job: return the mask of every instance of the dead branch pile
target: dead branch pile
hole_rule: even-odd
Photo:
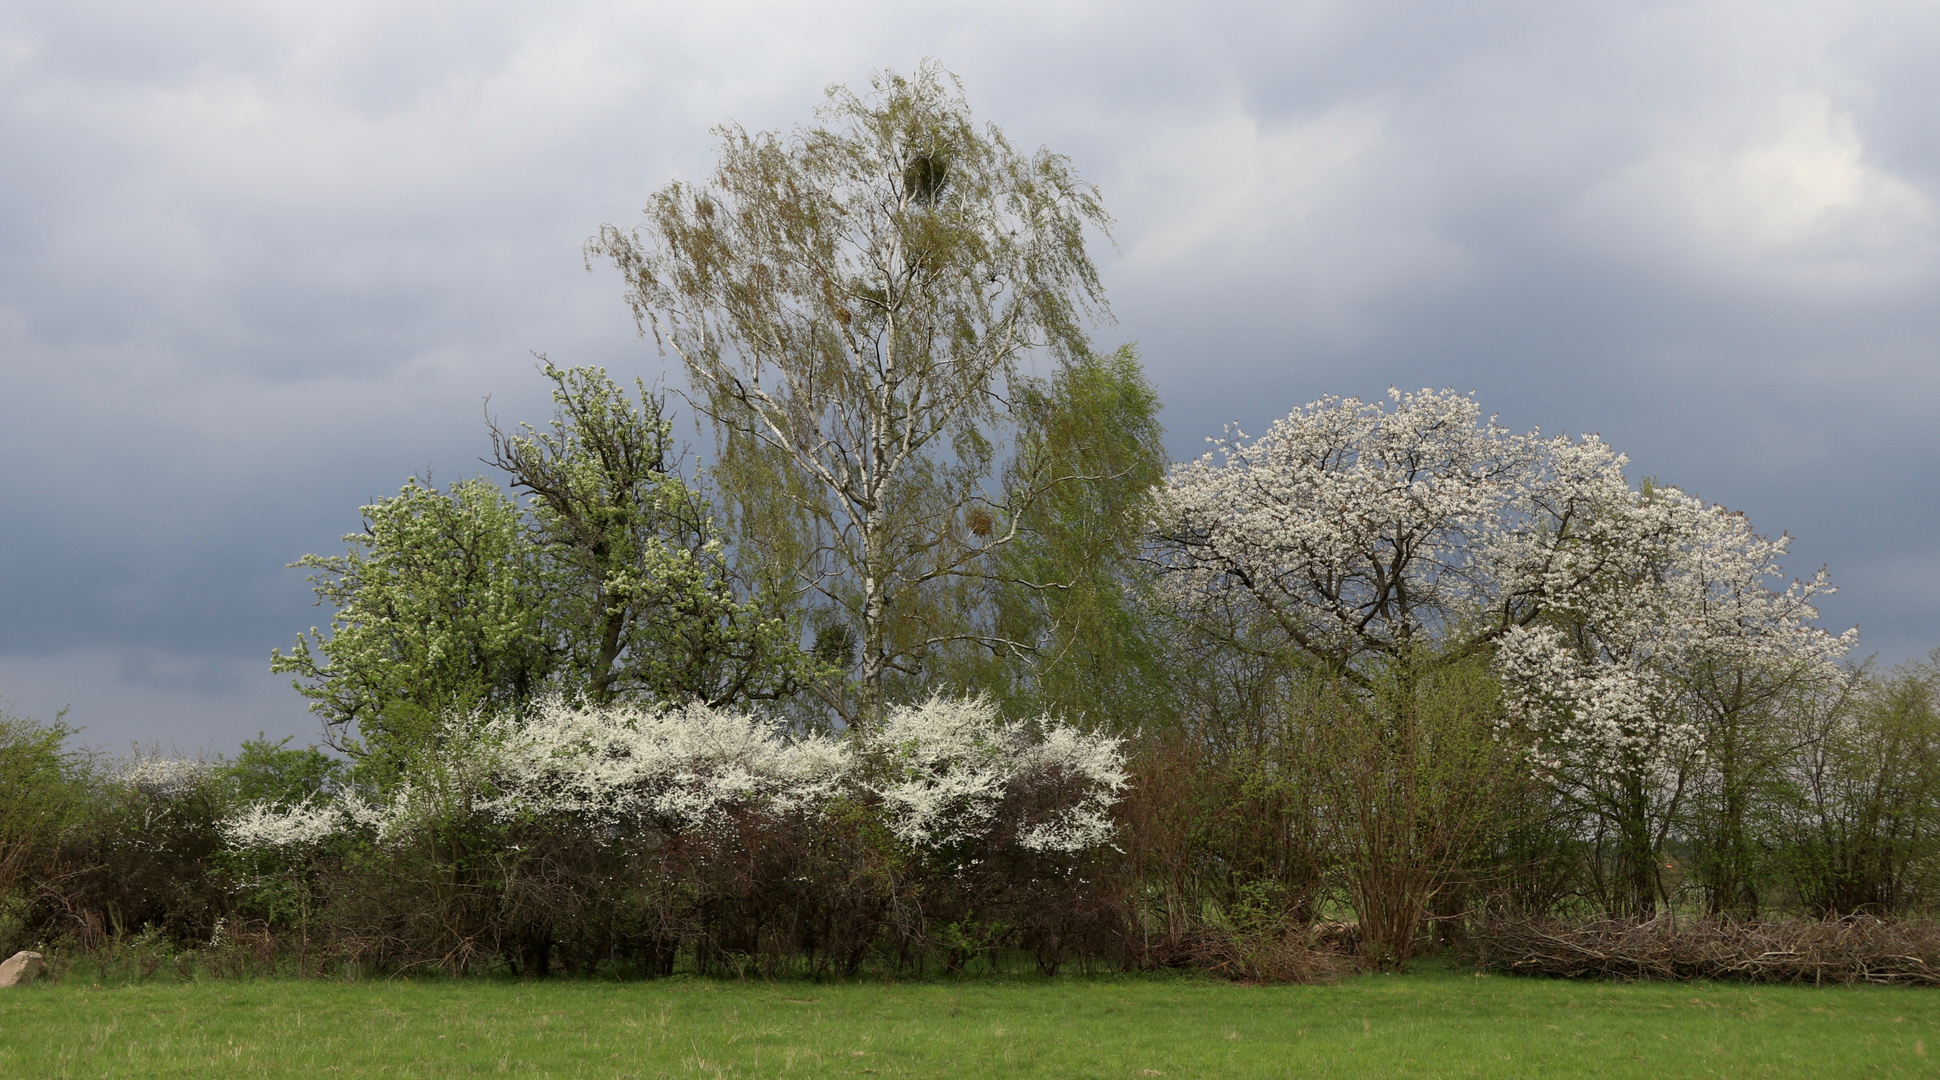
[[[1823,921],[1797,918],[1762,922],[1675,920],[1662,916],[1644,923],[1618,920],[1577,923],[1548,919],[1499,917],[1480,922],[1468,943],[1477,963],[1502,970],[1556,977],[1673,980],[1709,979],[1778,983],[1867,983],[1940,986],[1940,925],[1922,921],[1891,921],[1861,915]]]
[[[1230,928],[1200,924],[1163,944],[1155,944],[1144,959],[1153,966],[1187,968],[1237,981],[1311,984],[1329,982],[1357,971],[1350,937],[1343,939],[1334,923],[1308,928],[1281,926]]]

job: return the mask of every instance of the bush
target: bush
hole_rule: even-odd
[[[35,941],[46,918],[38,894],[43,884],[56,877],[62,842],[86,806],[86,757],[69,752],[64,743],[73,730],[57,720],[50,725],[0,712],[0,955],[9,955]]]
[[[305,930],[319,928],[335,960],[394,968],[429,964],[460,972],[502,965],[530,975],[614,964],[645,974],[666,973],[682,951],[703,971],[856,970],[873,953],[905,969],[935,958],[951,971],[1003,949],[1028,948],[1050,972],[1075,948],[1090,949],[1113,914],[1096,861],[1115,831],[1109,813],[1126,783],[1118,742],[1048,721],[1001,722],[987,700],[932,701],[895,710],[876,728],[839,737],[797,733],[753,715],[698,706],[658,710],[576,708],[555,699],[522,716],[454,719],[381,798],[353,791],[291,803],[261,801],[238,808],[222,825],[232,847],[256,868],[247,900],[294,930],[284,895],[304,898]]]

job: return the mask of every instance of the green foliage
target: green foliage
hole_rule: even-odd
[[[704,497],[682,479],[661,400],[641,389],[636,403],[599,368],[561,368],[545,363],[557,411],[549,428],[491,429],[496,462],[527,499],[524,506],[482,477],[441,489],[412,477],[397,496],[363,507],[365,529],[346,537],[347,554],[304,556],[319,602],[335,609],[328,635],[312,627],[287,655],[276,653],[272,670],[293,672],[336,745],[361,761],[367,778],[388,783],[449,716],[516,712],[548,692],[596,702],[726,702],[785,694],[804,667],[791,626],[734,576]]]
[[[257,739],[244,741],[236,758],[224,764],[223,770],[232,789],[233,798],[242,803],[266,803],[278,807],[288,807],[334,793],[347,779],[348,768],[343,761],[331,757],[315,746],[290,749],[291,736],[272,742],[260,734]]]
[[[548,687],[556,663],[546,627],[553,590],[541,552],[529,542],[520,510],[498,487],[483,479],[462,480],[443,490],[412,477],[396,496],[363,507],[364,531],[344,537],[351,550],[340,556],[305,555],[296,565],[310,569],[318,601],[335,609],[328,636],[313,627],[287,655],[275,654],[271,670],[296,673],[296,688],[312,701],[335,746],[382,762],[430,735],[444,715],[516,706]]]
[[[90,810],[94,767],[92,755],[68,749],[66,741],[75,731],[58,718],[50,724],[0,712],[0,953],[7,955],[35,943],[45,915],[39,887],[57,874],[64,846],[69,844]]]
[[[1018,513],[1016,537],[997,552],[994,571],[995,637],[1022,647],[994,654],[1009,664],[1003,686],[1013,712],[1055,714],[1126,730],[1162,711],[1164,677],[1149,611],[1142,606],[1147,578],[1137,560],[1153,487],[1163,480],[1166,458],[1158,419],[1159,403],[1130,345],[1106,356],[1089,355],[1064,364],[1050,380],[1021,380],[1014,405],[1019,427],[1010,487],[1019,491],[1040,488]]]
[[[0,712],[0,904],[33,876],[44,872],[63,836],[87,806],[88,756],[68,750],[66,741],[75,731],[58,719],[46,724]]]
[[[1805,909],[1818,914],[1888,913],[1929,908],[1940,898],[1940,653],[1930,660],[1867,679],[1853,696],[1807,719],[1800,732],[1803,744],[1790,766],[1790,799],[1777,805],[1770,837]]]
[[[1357,914],[1363,958],[1380,967],[1400,967],[1417,950],[1417,930],[1437,912],[1457,916],[1465,909],[1463,892],[1480,857],[1517,823],[1510,815],[1533,780],[1526,757],[1528,743],[1507,726],[1498,684],[1485,663],[1471,656],[1429,657],[1418,654],[1395,658],[1375,669],[1372,690],[1336,677],[1319,677],[1289,704],[1301,745],[1299,783],[1309,787],[1321,812],[1320,832]]]
[[[97,947],[147,932],[178,944],[208,940],[219,920],[230,914],[233,897],[220,825],[235,802],[219,762],[137,756],[98,778],[87,813],[66,856],[80,873],[68,883],[60,906],[80,925],[79,939]]]
[[[683,480],[663,402],[639,383],[636,403],[598,367],[562,369],[546,361],[541,370],[554,384],[555,417],[547,431],[523,424],[516,434],[493,427],[494,462],[529,499],[532,535],[554,572],[549,631],[564,666],[568,689],[601,706],[622,700],[726,702],[778,696],[789,691],[800,667],[786,621],[769,613],[765,597],[743,600],[705,498]]]

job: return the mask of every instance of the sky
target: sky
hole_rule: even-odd
[[[1100,191],[1117,224],[1093,245],[1116,320],[1094,331],[1103,346],[1135,341],[1160,395],[1173,456],[1196,456],[1229,422],[1253,430],[1320,396],[1437,386],[1473,393],[1511,429],[1600,433],[1646,475],[1747,513],[1759,531],[1793,536],[1789,573],[1828,569],[1841,591],[1821,606],[1830,629],[1860,628],[1860,652],[1894,664],[1940,645],[1940,124],[1940,7],[1929,3],[1352,2],[1198,3],[468,3],[65,0],[0,6],[0,709],[49,719],[61,708],[92,745],[222,753],[259,732],[309,743],[320,729],[269,654],[327,618],[291,561],[341,550],[362,505],[427,472],[441,481],[484,472],[485,416],[542,422],[551,412],[532,353],[656,382],[672,373],[632,323],[613,269],[586,265],[580,245],[604,223],[632,224],[653,189],[708,172],[719,122],[779,130],[809,122],[825,88],[934,58],[960,77],[972,108],[1022,147],[1060,151]]]

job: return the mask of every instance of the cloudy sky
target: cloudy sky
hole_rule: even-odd
[[[707,170],[716,122],[781,129],[807,120],[825,86],[935,57],[961,76],[973,107],[1023,145],[1058,149],[1101,189],[1119,224],[1097,251],[1117,318],[1101,342],[1137,341],[1163,398],[1173,454],[1193,455],[1230,420],[1252,429],[1323,393],[1378,395],[1390,384],[1471,389],[1512,428],[1601,432],[1647,474],[1748,513],[1761,530],[1795,536],[1793,571],[1828,565],[1842,590],[1823,610],[1888,663],[1940,647],[1940,292],[1940,7],[1924,2],[1467,3],[1436,2],[801,4],[269,2],[67,2],[0,5],[0,705],[46,718],[66,703],[91,742],[225,750],[255,731],[313,737],[303,700],[266,668],[270,651],[326,617],[289,561],[340,549],[361,504],[428,470],[445,480],[481,471],[483,399],[507,421],[549,412],[529,352],[656,379],[664,362],[634,334],[615,273],[584,268],[579,245],[603,222],[630,223],[653,187]]]

